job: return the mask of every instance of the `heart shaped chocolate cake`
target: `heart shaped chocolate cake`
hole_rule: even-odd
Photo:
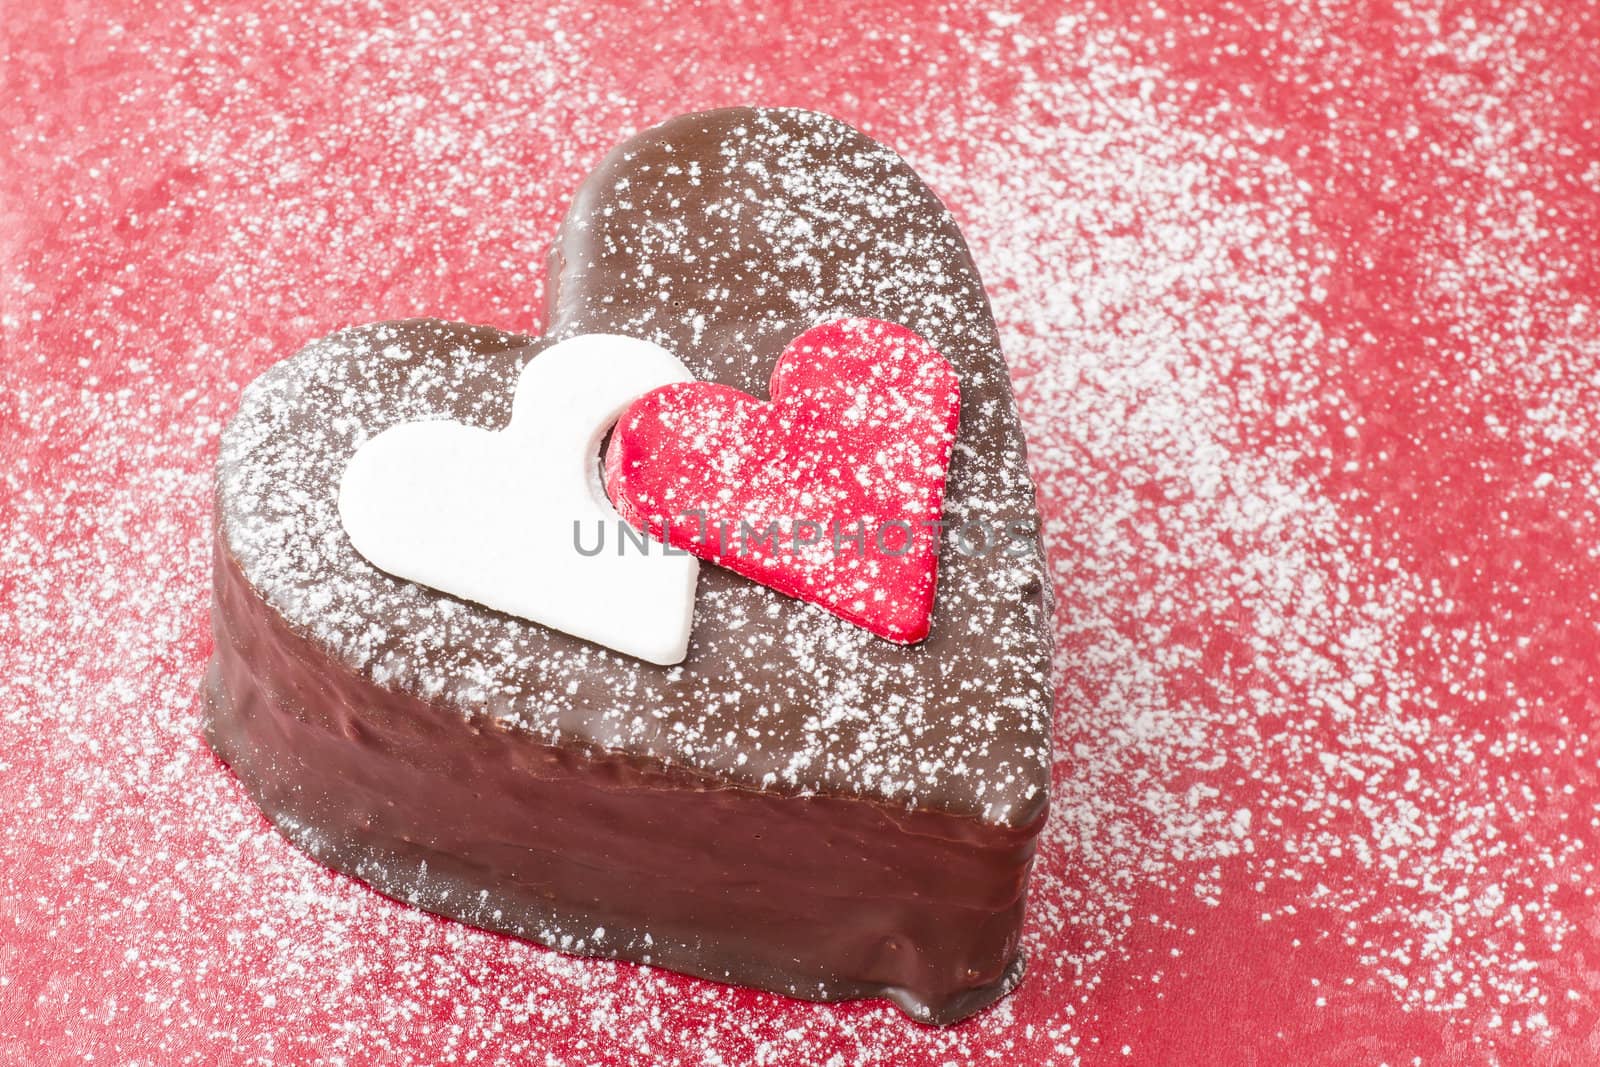
[[[223,436],[218,467],[213,658],[206,680],[209,739],[276,827],[316,859],[419,908],[579,954],[626,959],[821,1001],[882,995],[920,1021],[953,1023],[1015,986],[1027,874],[1047,803],[1050,709],[1048,612],[1034,498],[1009,382],[984,291],[959,231],[940,202],[896,154],[837,121],[806,111],[729,109],[676,118],[616,148],[582,186],[552,250],[547,331],[541,338],[428,319],[348,329],[312,344],[253,382]],[[675,537],[649,510],[661,502],[725,509],[718,537]],[[762,530],[756,557],[734,558],[723,531],[752,515]],[[880,526],[839,535],[835,505]],[[602,436],[617,423],[602,473]]]

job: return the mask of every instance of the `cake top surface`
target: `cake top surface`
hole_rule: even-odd
[[[899,156],[832,118],[796,110],[730,109],[682,117],[644,133],[610,153],[581,188],[552,250],[548,333],[537,340],[482,327],[420,319],[354,328],[315,342],[250,385],[223,437],[218,473],[220,535],[256,591],[296,629],[368,679],[560,745],[575,743],[683,768],[730,785],[786,792],[852,796],[1023,826],[1043,810],[1048,783],[1050,694],[1042,566],[1034,543],[1021,553],[943,550],[931,637],[914,647],[896,646],[828,613],[713,566],[701,568],[689,656],[665,668],[386,575],[358,555],[339,524],[335,486],[351,455],[372,436],[397,423],[443,417],[494,430],[506,425],[518,369],[545,346],[581,332],[625,333],[664,345],[701,378],[764,396],[776,357],[788,341],[819,321],[859,315],[901,323],[930,340],[961,377],[960,427],[950,468],[944,515],[947,526],[1037,529],[1033,493],[1008,379],[984,291],[953,219]]]

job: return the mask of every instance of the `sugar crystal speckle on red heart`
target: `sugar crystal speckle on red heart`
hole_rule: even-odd
[[[883,637],[908,644],[926,637],[935,593],[940,519],[948,464],[959,417],[959,382],[948,361],[912,331],[896,324],[860,318],[831,321],[806,331],[786,348],[773,370],[770,403],[725,386],[696,382],[661,387],[636,400],[619,420],[606,455],[606,485],[620,514],[657,537],[799,599],[815,602]]]

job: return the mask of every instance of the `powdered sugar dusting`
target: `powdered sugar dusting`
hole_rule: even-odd
[[[74,1048],[125,1061],[778,1063],[1169,1062],[1200,1047],[1267,1062],[1583,1060],[1594,1018],[1592,989],[1593,619],[1597,321],[1594,246],[1600,183],[1587,63],[1599,34],[1569,9],[1431,10],[1110,14],[1025,4],[861,25],[824,9],[783,30],[696,4],[657,24],[558,6],[536,22],[456,7],[394,19],[346,7],[299,19],[269,3],[258,15],[176,13],[142,24],[19,9],[0,32],[7,165],[0,167],[0,420],[15,429],[1,468],[0,875],[0,1059],[47,1063]],[[1038,475],[1060,608],[1057,801],[1034,880],[1029,975],[1015,995],[956,1031],[926,1031],[879,1007],[812,1007],[623,965],[580,961],[422,916],[323,871],[270,832],[200,743],[194,687],[204,657],[212,446],[244,383],[305,338],[351,322],[424,313],[535,330],[543,249],[575,180],[621,133],[679,110],[743,99],[813,102],[903,149],[961,216],[995,302]]]
[[[447,417],[491,429],[505,425],[518,365],[498,355],[518,340],[423,320],[348,330],[319,342],[253,381],[223,436],[217,479],[222,541],[252,587],[297,630],[367,677],[474,717],[489,717],[548,742],[585,744],[699,772],[722,783],[866,798],[1020,825],[1033,823],[1044,803],[1049,708],[1038,558],[1028,514],[1031,500],[1008,395],[978,381],[1001,370],[979,288],[950,242],[946,222],[891,154],[815,113],[752,111],[705,147],[633,146],[596,181],[622,194],[584,193],[559,250],[562,282],[556,301],[555,333],[628,331],[666,346],[702,376],[729,363],[736,381],[764,357],[758,342],[686,347],[682,320],[695,313],[723,334],[779,329],[829,301],[871,316],[916,323],[947,356],[929,363],[953,406],[952,373],[970,378],[959,437],[967,452],[949,471],[949,522],[1022,523],[1021,551],[984,558],[946,554],[930,641],[904,650],[811,603],[723,574],[704,574],[689,654],[683,665],[658,671],[596,646],[558,641],[547,630],[395,580],[358,556],[338,521],[334,488],[358,447],[396,424]],[[764,260],[786,258],[796,226],[832,251],[825,274],[808,266],[756,276]],[[679,181],[684,166],[706,162],[704,200]],[[645,277],[670,283],[669,300],[634,296]],[[862,221],[888,210],[881,243],[864,242]],[[796,517],[860,527],[861,515],[801,514]],[[756,225],[728,224],[750,201],[762,205]],[[964,272],[954,287],[932,288],[930,275]],[[907,515],[937,514],[936,502],[905,505]],[[687,138],[696,131],[674,127],[656,136]]]
[[[606,453],[606,486],[625,516],[659,538],[828,609],[891,640],[906,642],[926,637],[935,594],[937,530],[959,409],[959,382],[946,361],[915,335],[878,320],[843,320],[812,329],[786,347],[773,374],[773,402],[762,404],[740,393],[689,386],[655,392],[636,401],[620,418]],[[1031,549],[1033,531],[1029,523],[1021,549]]]

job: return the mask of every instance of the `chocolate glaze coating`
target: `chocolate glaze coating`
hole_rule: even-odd
[[[691,648],[683,664],[661,668],[385,575],[356,554],[338,523],[334,487],[359,444],[396,422],[438,416],[495,429],[506,422],[517,369],[547,344],[578,332],[627,332],[668,346],[699,376],[761,395],[783,344],[816,321],[856,314],[902,322],[932,341],[962,377],[961,426],[947,488],[945,520],[1038,526],[1019,427],[984,290],[953,220],[903,160],[837,121],[806,112],[732,109],[676,118],[615,149],[582,186],[552,251],[549,329],[539,342],[485,328],[423,320],[355,328],[317,342],[253,382],[225,433],[218,471],[215,654],[207,679],[210,739],[271,819],[303,849],[388,894],[445,915],[575,952],[631,959],[818,1000],[885,995],[919,1020],[951,1023],[1005,993],[1021,973],[1017,945],[1028,865],[1046,804],[1049,758],[1048,623],[1040,556],[942,554],[931,638],[907,649],[715,567],[702,567]]]

